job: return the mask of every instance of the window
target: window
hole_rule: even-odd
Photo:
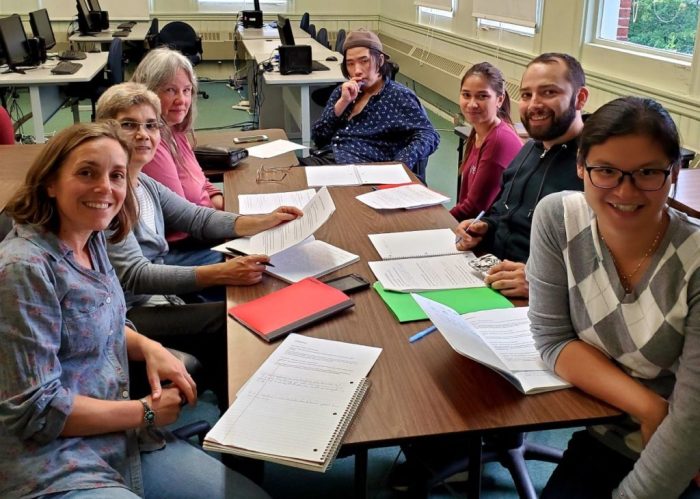
[[[454,0],[415,0],[414,4],[419,8],[419,15],[425,14],[446,17],[452,17],[455,9]]]
[[[664,51],[669,55],[689,56],[693,54],[698,20],[698,11],[700,0],[601,0],[600,5],[598,29],[598,39],[628,45],[636,45],[635,49]]]

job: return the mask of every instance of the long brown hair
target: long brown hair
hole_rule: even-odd
[[[497,111],[497,117],[507,123],[515,130],[510,114],[510,97],[505,86],[505,80],[501,71],[490,63],[486,62],[482,62],[472,66],[465,74],[462,79],[460,85],[460,90],[468,78],[472,76],[479,76],[483,78],[491,89],[496,93],[497,97],[504,96],[502,104]],[[476,129],[473,127],[465,145],[463,156],[465,162],[475,144],[476,136]],[[463,165],[460,165],[459,174],[463,169]]]
[[[101,138],[107,138],[117,141],[129,155],[127,144],[119,137],[115,121],[92,123],[80,123],[64,129],[53,137],[32,164],[26,176],[24,183],[7,204],[6,212],[17,223],[38,225],[57,233],[60,223],[58,211],[55,206],[55,200],[48,195],[48,185],[54,180],[67,157],[74,149],[87,142]],[[122,207],[108,227],[114,233],[109,237],[110,242],[117,242],[126,237],[137,217],[137,203],[133,194],[130,181],[127,177],[127,193]]]

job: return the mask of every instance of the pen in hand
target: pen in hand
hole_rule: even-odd
[[[436,331],[436,326],[433,325],[409,337],[409,343],[412,343],[430,334],[435,331]]]
[[[238,256],[250,256],[234,248],[230,247],[225,247],[226,250],[233,255]],[[256,262],[258,263],[265,266],[272,267],[276,267],[270,262]]]
[[[483,210],[476,216],[478,217],[474,218],[467,228],[466,227],[465,232],[469,233],[469,231],[472,225],[478,221],[485,215],[485,211]],[[460,236],[456,236],[455,243],[459,243],[462,239]]]

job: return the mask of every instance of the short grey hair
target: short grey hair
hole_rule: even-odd
[[[182,123],[172,127],[175,131],[184,132],[191,130],[196,116],[196,97],[198,89],[197,79],[191,62],[180,52],[166,47],[161,47],[148,52],[136,69],[130,81],[145,84],[150,91],[157,92],[174,80],[179,70],[185,71],[192,86],[192,100],[190,108]]]
[[[109,87],[100,97],[96,105],[96,119],[100,120],[115,119],[118,114],[135,106],[148,105],[155,111],[156,116],[160,117],[161,111],[161,105],[158,96],[141,83],[127,82]]]

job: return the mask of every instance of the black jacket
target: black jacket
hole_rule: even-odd
[[[482,219],[489,224],[489,231],[478,248],[491,253],[500,258],[520,262],[526,262],[529,255],[532,216],[536,205],[545,195],[565,190],[583,190],[583,182],[576,174],[577,137],[566,143],[556,145],[546,152],[540,141],[530,141],[523,147],[504,172],[502,180],[501,191],[487,216]]]

